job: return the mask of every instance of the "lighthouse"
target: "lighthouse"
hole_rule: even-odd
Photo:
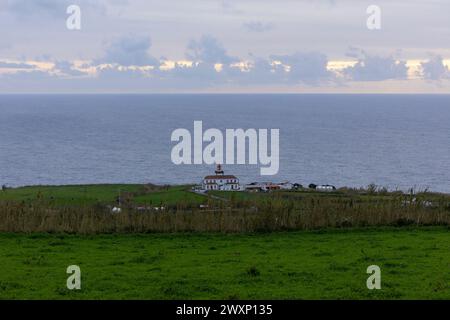
[[[202,185],[204,190],[208,191],[209,190],[236,191],[240,190],[239,180],[236,176],[232,175],[225,175],[221,164],[217,164],[215,172],[215,175],[211,175],[204,177]]]
[[[224,175],[224,170],[223,172],[222,166],[221,164],[217,164],[215,172],[216,175]]]

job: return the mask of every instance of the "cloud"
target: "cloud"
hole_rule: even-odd
[[[184,65],[176,64],[174,68],[167,73],[168,74],[173,77],[178,77],[192,80],[193,79],[209,82],[207,81],[218,80],[219,76],[219,72],[215,69],[215,65],[211,63],[199,62],[189,67]]]
[[[353,66],[349,66],[343,70],[343,74],[353,81],[379,81],[397,79],[407,79],[408,75],[408,68],[405,61],[401,61],[391,56],[389,57],[384,57],[373,55],[369,55],[360,49],[360,56],[357,63]],[[353,47],[353,52],[346,55],[356,58],[359,55]]]
[[[134,79],[144,79],[147,73],[147,72],[138,69],[120,68],[116,66],[109,66],[98,69],[98,78],[103,81],[104,80],[117,80],[126,81]]]
[[[150,65],[155,66],[160,64],[159,60],[150,55],[149,52],[152,43],[150,38],[145,36],[124,36],[113,41],[107,48],[103,57],[94,61],[98,64],[118,64],[124,66],[146,66]]]
[[[269,31],[273,29],[274,28],[272,24],[270,23],[266,23],[259,21],[251,21],[253,22],[248,22],[243,24],[243,27],[247,30],[251,32],[255,32],[260,33]]]
[[[279,85],[301,84],[317,85],[322,81],[332,79],[332,74],[326,70],[327,60],[324,55],[317,53],[297,53],[293,55],[275,56],[268,59],[256,57],[244,64],[224,63],[218,69],[216,63],[235,60],[227,55],[225,49],[217,50],[217,41],[212,52],[206,53],[203,49],[196,57],[207,61],[194,61],[191,66],[184,64],[176,63],[172,69],[162,70],[157,67],[147,68],[147,64],[140,68],[134,63],[129,66],[125,66],[132,61],[122,61],[118,59],[101,59],[102,62],[108,61],[112,63],[85,66],[95,66],[97,73],[90,75],[76,69],[72,63],[67,61],[56,61],[53,68],[49,71],[34,74],[21,72],[14,75],[8,79],[18,82],[23,81],[33,88],[38,88],[46,82],[48,87],[62,90],[62,88],[73,88],[68,84],[72,84],[76,88],[83,88],[90,92],[92,87],[99,91],[120,90],[178,90],[196,90],[216,87],[217,88],[226,86]],[[133,50],[140,52],[149,46],[138,46],[140,50]],[[108,49],[109,54],[104,56],[111,56],[111,50]],[[41,76],[42,82],[37,80]],[[212,47],[207,45],[208,50]]]
[[[177,65],[171,70],[161,73],[162,78],[180,81],[181,80],[189,81],[191,85],[203,87],[227,85],[226,86],[238,85],[236,86],[266,85],[300,84],[317,85],[322,82],[334,80],[334,74],[326,69],[328,61],[325,55],[318,53],[298,53],[291,55],[274,55],[267,59],[259,57],[252,57],[254,60],[246,62],[243,66],[242,62],[237,64],[233,63],[222,64],[221,69],[217,70],[214,63],[230,62],[234,60],[234,63],[241,60],[229,57],[224,49],[217,55],[206,54],[207,58],[203,55],[198,55],[194,57],[203,60],[199,62],[195,62],[191,67],[181,65]],[[212,51],[216,53],[217,49]]]
[[[72,63],[67,61],[56,61],[52,71],[56,71],[64,75],[73,76],[81,76],[86,75],[86,73],[75,69]]]
[[[441,56],[436,55],[431,57],[428,61],[421,63],[421,74],[424,79],[431,80],[438,80],[443,79],[450,78],[450,72],[449,68],[445,65]]]
[[[30,64],[24,63],[18,63],[4,62],[0,62],[0,68],[20,69],[31,69],[35,68],[35,66]]]
[[[241,85],[264,84],[271,84],[278,83],[282,82],[286,73],[283,66],[276,64],[274,64],[271,60],[259,57],[253,57],[253,61],[248,62],[248,67],[243,71],[238,68],[230,68],[226,69],[228,76],[234,79]]]
[[[204,35],[198,40],[192,40],[189,42],[186,55],[188,59],[201,62],[214,64],[218,63],[225,64],[233,63],[239,60],[235,57],[229,56],[225,49],[222,45],[217,39],[212,36],[208,35]]]
[[[118,37],[106,45],[100,58],[91,62],[82,61],[75,64],[68,60],[59,60],[46,55],[41,62],[53,63],[54,67],[42,67],[30,65],[25,58],[11,60],[20,62],[0,62],[0,67],[13,69],[14,74],[0,74],[2,84],[0,91],[53,91],[69,92],[75,90],[87,92],[156,92],[197,91],[201,90],[266,86],[293,88],[305,86],[318,88],[343,84],[347,81],[380,81],[394,79],[407,80],[408,69],[405,62],[401,61],[393,56],[384,57],[368,54],[359,48],[352,48],[347,55],[357,60],[354,65],[344,68],[329,68],[329,58],[323,53],[314,51],[280,55],[274,54],[267,57],[256,56],[250,53],[250,60],[231,56],[219,40],[212,36],[206,35],[189,42],[186,47],[186,56],[190,63],[173,63],[169,58],[161,69],[163,58],[157,60],[149,53],[152,46],[151,37],[140,35]],[[449,75],[449,71],[439,56],[433,56],[429,61],[422,63],[423,77],[429,79],[442,78]],[[340,72],[345,75],[344,80],[337,76]]]
[[[332,80],[334,76],[327,68],[328,62],[326,55],[316,52],[298,52],[291,55],[272,55],[271,58],[276,61],[280,61],[281,63],[289,68],[289,72],[287,74],[287,81],[297,83],[302,82],[314,85],[324,81]]]
[[[243,10],[237,8],[236,3],[230,0],[219,0],[220,6],[223,12],[230,14],[242,14],[244,13]]]
[[[278,64],[274,64],[272,60],[259,57],[253,57],[253,61],[247,62],[247,66],[243,70],[239,67],[231,67],[225,68],[222,72],[227,80],[227,82],[231,82],[238,86],[267,85],[279,85],[285,83],[287,74],[284,66]]]

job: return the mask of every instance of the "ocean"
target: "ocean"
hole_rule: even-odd
[[[256,181],[289,181],[307,185],[311,183],[353,187],[362,187],[372,183],[392,189],[410,189],[450,192],[450,95],[219,95],[125,95],[0,95],[0,184],[9,186],[108,183],[140,183],[173,184],[196,183],[215,170],[213,165],[174,165],[171,160],[171,149],[177,143],[171,142],[171,132],[179,127],[193,130],[194,120],[202,120],[204,128],[232,129],[239,128],[276,128],[280,130],[280,165],[278,174],[273,176],[260,176],[260,165],[224,165],[225,174],[234,174],[244,183]]]

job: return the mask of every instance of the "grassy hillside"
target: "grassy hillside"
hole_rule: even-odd
[[[85,234],[118,232],[123,233],[168,232],[257,232],[305,230],[328,228],[352,228],[378,226],[450,226],[450,195],[425,193],[407,194],[399,192],[381,192],[361,190],[340,190],[333,192],[317,192],[309,190],[289,191],[281,191],[266,193],[228,192],[213,192],[201,195],[191,192],[190,186],[120,185],[88,185],[84,186],[40,186],[11,189],[0,191],[0,232],[60,232]],[[120,205],[122,209],[121,213],[111,212],[111,207]]]
[[[206,203],[208,196],[192,193],[190,185],[166,186],[135,184],[96,184],[94,185],[34,186],[11,188],[0,190],[0,201],[18,201],[32,204],[38,202],[59,206],[74,206],[100,204],[107,204],[111,205],[118,204],[118,199],[134,205],[175,205],[181,203],[187,203],[197,205],[201,203]],[[408,195],[400,192],[368,192],[361,190],[344,189],[331,192],[321,192],[305,189],[294,191],[279,191],[268,193],[210,191],[208,195],[224,200],[248,201],[272,198],[297,201],[312,199],[335,200],[339,201],[348,200],[367,203],[394,200],[400,198],[409,199]],[[419,193],[413,196],[426,200],[440,202],[445,201],[450,207],[450,195],[427,193]]]
[[[304,232],[229,235],[213,234],[189,234],[99,235],[91,236],[32,234],[0,234],[0,259],[1,263],[0,284],[0,299],[162,299],[344,299],[352,298],[361,299],[450,299],[450,235],[448,227],[419,228],[386,228],[346,231]],[[82,274],[82,290],[69,292],[65,285],[67,277],[66,267],[73,264],[80,266]],[[379,265],[381,269],[382,289],[371,291],[366,288],[367,267],[373,264]]]
[[[205,197],[189,192],[189,186],[161,186],[130,184],[105,184],[101,185],[76,185],[54,186],[35,186],[7,189],[4,191],[0,191],[0,201],[23,201],[28,203],[45,202],[57,206],[76,206],[83,205],[104,204],[117,205],[119,196],[124,201],[128,201],[138,205],[142,205],[151,204],[158,205],[162,203],[167,204],[175,204],[182,201],[200,203],[205,201]]]
[[[202,195],[192,193],[189,186],[116,185],[39,186],[0,190],[0,233],[0,293],[0,299],[103,299],[313,299],[317,298],[336,299],[408,299],[425,298],[450,299],[450,196],[426,193],[414,194],[344,190],[327,193],[306,190],[266,193],[218,192]],[[382,268],[382,291],[369,291],[366,287],[366,268],[374,263]],[[82,268],[82,291],[66,290],[66,267],[73,264]],[[108,207],[120,204],[124,211],[113,214]],[[153,208],[165,205],[163,212]],[[139,206],[150,208],[139,212]]]

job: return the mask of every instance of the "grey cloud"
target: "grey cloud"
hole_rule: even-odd
[[[42,79],[54,77],[54,76],[45,71],[39,70],[35,70],[31,71],[20,71],[15,73],[4,75],[1,76],[7,79],[13,79],[15,78],[25,80],[42,80]]]
[[[245,12],[242,10],[237,8],[236,2],[234,2],[230,0],[219,0],[220,2],[221,9],[226,13],[233,14],[242,14]]]
[[[91,81],[97,87],[101,87],[106,91],[118,88],[121,90],[144,90],[148,92],[163,91],[190,90],[194,90],[207,88],[221,84],[223,79],[220,74],[215,71],[214,65],[204,63],[200,63],[192,67],[187,67],[180,65],[176,65],[174,69],[163,71],[156,69],[147,71],[137,70],[120,70],[114,66],[105,68],[99,71],[99,76]]]
[[[173,69],[168,71],[163,77],[175,80],[187,80],[192,84],[204,87],[226,85],[265,85],[300,84],[317,85],[322,82],[332,80],[334,75],[326,69],[327,65],[327,60],[324,55],[317,53],[298,53],[288,56],[273,56],[268,59],[257,57],[253,57],[253,61],[249,63],[249,67],[242,71],[240,67],[224,64],[220,72],[216,71],[212,62],[203,62],[195,63],[193,67],[187,67],[178,65]],[[285,66],[278,64],[274,64],[272,60],[279,60],[291,67],[290,73],[285,70]]]
[[[133,69],[119,70],[117,67],[113,66],[112,67],[108,67],[100,69],[98,69],[99,78],[103,80],[119,80],[126,81],[134,79],[144,79],[146,73],[140,70],[131,70]]]
[[[179,77],[192,80],[192,79],[208,81],[214,80],[218,80],[220,74],[216,70],[214,64],[210,63],[201,62],[195,63],[192,67],[188,67],[181,65],[177,64],[174,69],[171,70],[167,73],[172,76]]]
[[[199,61],[212,64],[219,63],[227,64],[238,61],[240,59],[228,55],[225,49],[219,41],[215,38],[209,35],[204,35],[198,40],[191,40],[188,45],[188,50],[186,55],[188,59],[195,61]]]
[[[99,56],[102,47],[98,45],[102,36],[111,37],[119,32],[132,33],[151,28],[155,35],[153,40],[164,39],[158,47],[161,51],[158,55],[169,55],[169,52],[182,52],[187,38],[207,32],[213,32],[232,45],[233,54],[243,56],[249,50],[253,50],[263,57],[273,53],[272,45],[277,45],[277,52],[288,53],[301,50],[301,44],[307,44],[310,51],[318,50],[327,54],[330,58],[339,59],[342,55],[342,50],[352,42],[366,47],[370,47],[380,54],[387,55],[396,47],[402,47],[410,59],[423,58],[431,49],[446,57],[449,53],[445,45],[449,30],[448,17],[450,2],[446,0],[425,1],[421,0],[377,1],[388,15],[385,19],[389,30],[370,33],[364,26],[366,17],[365,10],[371,2],[366,0],[336,1],[336,6],[330,6],[331,0],[285,0],[281,6],[278,1],[254,0],[240,1],[236,0],[192,1],[179,0],[167,1],[109,0],[0,0],[0,4],[4,7],[0,23],[0,29],[5,30],[6,38],[11,38],[14,45],[7,54],[20,55],[26,45],[28,55],[40,55],[44,50],[60,55],[59,59],[75,59],[81,57],[91,59]],[[66,6],[73,3],[82,7],[82,32],[71,32],[65,31]],[[247,30],[267,30],[265,24],[251,21],[269,21],[276,26],[262,42],[260,37],[255,37],[242,31],[242,22],[248,22]],[[93,6],[107,8],[105,17],[99,16]],[[238,9],[244,10],[243,14],[237,17],[227,13]],[[81,53],[76,47],[85,47],[85,52]],[[20,19],[11,19],[11,15],[20,15]],[[123,4],[127,4],[127,8],[118,7],[114,7]],[[409,32],[404,32],[407,25]],[[227,11],[220,10],[220,6]],[[68,44],[61,46],[63,42]]]
[[[74,68],[73,64],[67,61],[57,61],[53,69],[56,71],[58,71],[65,75],[74,76],[82,76],[87,74],[83,72],[75,69]]]
[[[186,87],[187,82],[189,87],[205,87],[236,84],[241,85],[268,84],[290,84],[304,83],[312,85],[316,85],[322,82],[333,80],[334,75],[327,70],[327,57],[323,54],[315,52],[303,53],[299,52],[292,55],[275,55],[267,59],[254,56],[248,70],[243,70],[231,64],[242,60],[229,55],[221,43],[215,38],[209,35],[204,35],[198,40],[191,40],[187,46],[187,58],[193,61],[193,66],[188,66],[176,63],[173,69],[167,70],[159,70],[156,63],[149,63],[148,51],[150,47],[149,38],[132,38],[122,39],[109,47],[105,56],[95,63],[116,63],[122,65],[154,65],[155,69],[144,72],[140,71],[125,71],[112,67],[100,70],[101,77],[109,76],[116,77],[122,77],[131,76],[135,78],[141,77],[166,84]],[[216,63],[222,64],[222,69],[219,73],[215,68]],[[273,60],[281,61],[284,65],[274,64]],[[290,72],[286,72],[284,64],[290,67]],[[128,57],[127,61],[124,56]]]
[[[450,78],[450,71],[448,67],[443,63],[443,57],[437,55],[432,57],[427,61],[421,63],[421,74],[425,79],[430,80],[439,80],[441,79]]]
[[[72,63],[65,61],[57,61],[52,71],[57,74],[22,72],[9,76],[7,83],[11,84],[24,82],[28,88],[48,87],[55,88],[72,88],[89,92],[95,88],[95,90],[107,92],[111,90],[146,90],[150,91],[161,90],[199,90],[212,87],[237,86],[298,84],[302,83],[315,85],[324,80],[331,78],[329,74],[323,70],[323,65],[327,66],[321,54],[297,54],[290,56],[274,56],[284,62],[292,64],[290,73],[286,71],[283,65],[273,63],[272,59],[254,57],[248,69],[243,72],[239,67],[224,63],[220,72],[215,69],[215,63],[198,61],[189,67],[177,63],[173,69],[163,70],[156,68],[151,70],[135,69],[123,69],[115,64],[105,67],[97,66],[97,77],[78,77],[85,74],[74,69]]]
[[[16,63],[0,62],[0,68],[4,68],[21,69],[31,69],[35,68],[35,66],[30,64],[24,63]]]
[[[270,57],[274,60],[277,60],[290,67],[290,72],[288,73],[288,80],[292,82],[302,82],[312,84],[316,84],[323,81],[332,80],[333,74],[327,69],[328,61],[326,55],[316,52],[298,52],[292,55],[274,55]]]
[[[325,83],[336,84],[340,81],[336,74],[327,68],[328,59],[325,54],[318,52],[299,52],[288,55],[272,55],[267,58],[250,55],[251,60],[244,70],[232,64],[243,59],[230,56],[224,46],[213,36],[203,36],[199,40],[189,42],[187,46],[187,57],[193,60],[192,68],[176,63],[174,68],[167,70],[159,70],[160,62],[150,55],[151,42],[149,37],[139,36],[124,36],[113,41],[106,48],[102,58],[89,65],[97,67],[97,76],[87,75],[75,69],[71,61],[57,60],[51,74],[44,72],[19,72],[13,75],[0,76],[8,81],[10,88],[14,82],[18,88],[23,81],[25,88],[39,88],[43,90],[54,87],[63,90],[78,90],[87,92],[134,91],[162,92],[167,91],[200,90],[210,88],[268,85],[283,86],[297,85],[320,86]],[[362,49],[354,48],[347,54],[359,60],[355,66],[346,68],[343,72],[347,80],[362,81],[371,81],[393,79],[406,79],[407,71],[406,64],[393,57],[381,57],[367,54]],[[425,74],[429,78],[441,77],[448,73],[448,68],[444,67],[440,56],[422,64]],[[143,66],[153,65],[154,69],[121,68],[132,65]],[[215,63],[222,63],[222,68],[219,73],[215,68]],[[106,63],[111,66],[99,66]],[[5,84],[0,89],[5,91]]]
[[[184,89],[191,88],[208,88],[214,86],[219,86],[223,84],[228,80],[224,72],[217,72],[213,63],[201,62],[197,62],[191,67],[176,64],[174,69],[166,71],[162,71],[158,73],[160,84],[168,87],[173,86]],[[226,65],[224,68],[228,68]]]
[[[351,46],[350,46],[347,51],[346,54],[347,57],[358,59],[362,59],[367,54],[362,49],[357,47]]]
[[[358,60],[358,62],[353,66],[348,67],[343,70],[343,72],[350,80],[357,81],[380,81],[394,79],[407,79],[408,68],[405,61],[399,61],[393,57],[384,57],[366,54],[362,51],[364,56]]]
[[[242,71],[236,67],[230,67],[224,68],[223,72],[225,77],[231,80],[236,84],[243,86],[253,85],[280,84],[286,81],[286,72],[283,66],[279,65],[274,65],[271,60],[258,57],[253,57],[253,61],[251,62],[248,70]]]
[[[141,36],[125,36],[113,41],[107,48],[105,54],[102,58],[95,60],[97,64],[105,63],[118,64],[125,66],[132,66],[130,65],[140,66],[151,65],[156,66],[160,64],[159,60],[150,55],[149,51],[151,47],[151,40],[149,37]]]
[[[265,23],[260,21],[251,21],[253,22],[248,22],[243,24],[243,27],[247,30],[251,32],[255,32],[260,33],[269,31],[273,29],[274,28],[273,24],[269,23]]]

